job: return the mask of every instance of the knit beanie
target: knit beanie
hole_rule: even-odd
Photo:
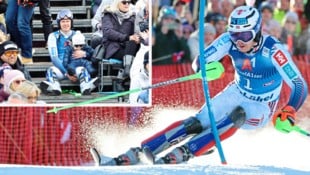
[[[214,26],[213,25],[209,23],[205,23],[204,26],[204,32],[207,33],[216,34],[216,30]]]
[[[13,70],[5,71],[4,74],[4,85],[5,91],[11,93],[10,86],[14,80],[19,79],[24,79],[25,81],[25,77],[23,73],[23,72],[20,71],[15,69],[11,69]]]
[[[18,46],[12,41],[8,41],[10,40],[6,41],[0,44],[0,56],[3,55],[4,52],[10,50],[18,50]]]
[[[76,31],[72,38],[72,43],[73,47],[75,45],[85,45],[85,37],[80,31]]]
[[[11,67],[8,63],[4,63],[0,68],[0,77],[3,77],[5,71],[9,71],[13,69]]]

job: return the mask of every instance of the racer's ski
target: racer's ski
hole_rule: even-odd
[[[96,166],[115,166],[134,165],[148,165],[157,164],[154,156],[149,149],[145,149],[141,150],[141,148],[131,148],[127,153],[114,158],[100,154],[96,148],[91,148],[90,151]],[[137,157],[133,155],[129,155],[132,153],[136,154],[139,154],[139,160],[137,159],[133,161],[135,162],[129,162],[128,156],[132,158],[132,156],[135,157]],[[208,155],[214,152],[214,149],[211,149],[201,156]]]

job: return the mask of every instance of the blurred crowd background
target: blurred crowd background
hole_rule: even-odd
[[[310,53],[310,29],[309,25],[310,17],[310,2],[306,0],[230,0],[210,0],[206,2],[206,13],[204,21],[204,27],[205,35],[204,39],[205,47],[209,45],[213,40],[226,31],[229,16],[232,10],[237,7],[243,5],[250,5],[256,7],[261,12],[263,24],[262,27],[262,33],[271,35],[279,39],[280,42],[284,44],[293,56],[308,54]],[[198,23],[199,1],[189,0],[152,0],[153,37],[152,56],[154,65],[163,64],[170,64],[191,62],[199,53]]]

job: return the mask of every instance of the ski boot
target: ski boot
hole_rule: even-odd
[[[104,162],[102,162],[101,158],[98,152],[95,148],[93,148],[90,150],[96,164],[100,166],[107,166],[112,165],[116,166],[129,165],[134,165],[140,162],[139,155],[140,151],[141,153],[141,148],[137,147],[133,148],[131,148],[125,153],[118,156],[119,157],[112,158],[108,161]]]
[[[46,75],[46,81],[44,81],[40,83],[40,88],[44,94],[52,96],[57,96],[61,95],[61,87],[56,75],[55,71],[53,67],[52,67],[48,69]]]
[[[134,58],[134,56],[130,55],[125,55],[123,58],[124,74],[123,73],[124,78],[125,78],[129,77],[130,73],[131,66]]]
[[[99,78],[97,77],[96,77],[92,79],[88,82],[82,81],[80,84],[80,92],[81,90],[82,95],[90,95],[93,90],[98,86],[99,82]]]
[[[125,79],[124,76],[124,69],[119,69],[117,77],[114,79],[112,83],[113,83],[113,91],[117,92],[121,92],[125,91],[125,89],[123,85]]]
[[[52,82],[44,81],[40,83],[40,89],[42,90],[43,94],[45,94],[51,96],[57,96],[61,95],[61,90],[60,85],[58,81]]]
[[[184,146],[178,147],[174,149],[169,153],[163,157],[160,158],[153,163],[155,164],[176,164],[184,162],[187,162],[190,158],[194,157],[190,152],[187,146],[186,145],[182,145]]]
[[[84,95],[90,95],[93,90],[98,86],[99,82],[98,76],[92,79],[91,79],[90,75],[86,69],[82,67],[78,67],[76,70],[77,74],[79,78],[80,84],[80,90],[83,96]]]

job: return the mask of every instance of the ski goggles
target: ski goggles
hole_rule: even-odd
[[[59,19],[64,19],[66,17],[72,19],[73,19],[73,14],[65,10],[63,12],[62,10],[59,14]]]
[[[246,43],[247,42],[252,41],[255,37],[256,34],[254,30],[249,30],[251,31],[237,32],[228,32],[230,33],[230,37],[232,41],[236,43],[236,42],[240,40],[241,41]]]

